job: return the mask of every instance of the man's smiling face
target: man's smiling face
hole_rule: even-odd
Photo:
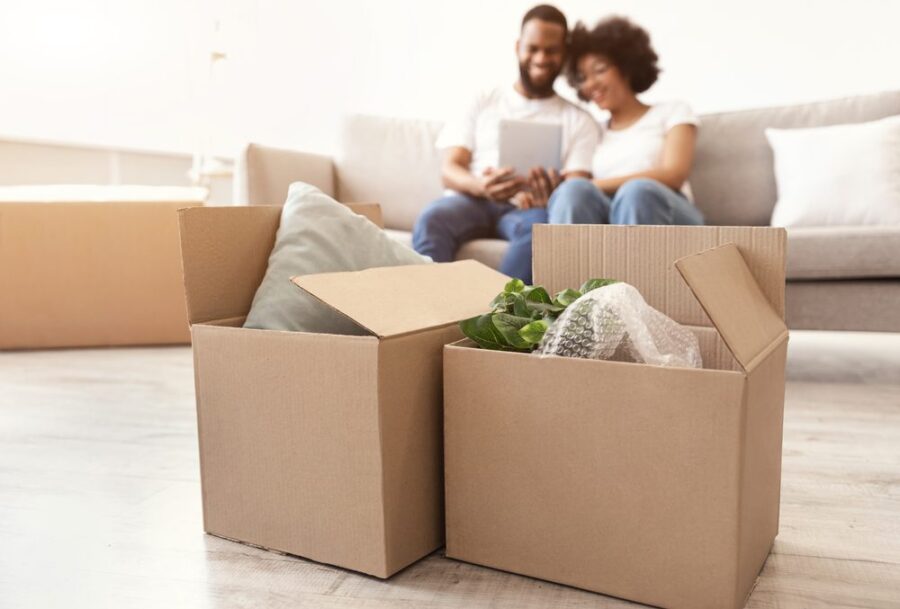
[[[520,38],[517,42],[516,48],[520,69],[520,81],[528,97],[549,97],[553,92],[553,83],[562,70],[565,52],[566,30],[560,25],[535,18],[529,20],[523,25]]]

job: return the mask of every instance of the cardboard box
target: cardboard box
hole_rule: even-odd
[[[742,608],[778,531],[785,359],[788,333],[784,323],[785,231],[763,228],[579,226],[536,226],[534,238],[534,276],[553,293],[592,277],[616,278],[635,285],[651,305],[693,329],[700,338],[705,369],[684,369],[481,350],[465,340],[445,348],[445,447],[447,556],[666,608]]]
[[[294,278],[297,284],[372,332],[374,336],[344,336],[241,328],[265,269],[279,223],[280,208],[264,207],[186,209],[180,216],[186,293],[193,340],[205,531],[212,534],[385,578],[443,545],[442,420],[442,346],[461,337],[456,321],[479,313],[509,278],[476,262],[406,266]]]
[[[159,344],[184,344],[190,340],[183,294],[176,209],[202,204],[203,196],[198,189],[83,187],[0,187],[0,349],[11,349]]]

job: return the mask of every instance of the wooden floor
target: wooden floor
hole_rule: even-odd
[[[0,353],[0,608],[94,607],[427,608],[606,608],[638,606],[620,600],[444,559],[438,552],[386,582],[203,535],[191,355],[187,348]],[[753,608],[900,607],[900,335],[794,333],[791,340],[786,410],[781,531],[748,605]]]

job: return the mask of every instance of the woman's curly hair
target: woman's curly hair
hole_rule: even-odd
[[[654,84],[659,76],[658,57],[651,45],[648,32],[624,17],[614,16],[602,20],[590,31],[583,22],[578,22],[571,32],[565,72],[569,84],[578,91],[577,64],[582,57],[589,54],[602,55],[615,65],[629,83],[632,90],[636,93],[644,92]]]

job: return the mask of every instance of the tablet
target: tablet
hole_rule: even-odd
[[[513,167],[518,175],[527,176],[531,168],[538,166],[561,171],[562,124],[503,119],[499,122],[499,156],[498,167]]]

